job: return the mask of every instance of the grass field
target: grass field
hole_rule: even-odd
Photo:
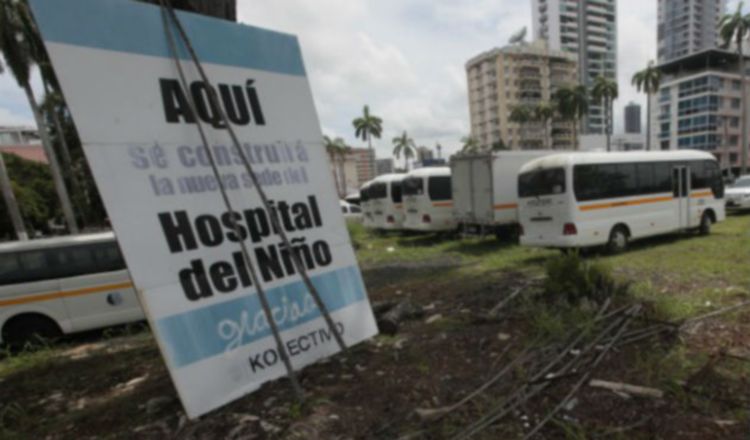
[[[259,391],[197,421],[186,422],[173,388],[149,331],[128,328],[71,338],[54,345],[21,353],[6,353],[0,361],[0,439],[57,438],[397,438],[406,433],[422,433],[413,438],[444,438],[460,429],[504,394],[501,388],[478,400],[469,410],[428,425],[414,417],[414,408],[443,406],[461,399],[525,346],[563,340],[570,330],[591,320],[592,309],[585,304],[572,306],[537,295],[548,262],[559,257],[558,251],[525,248],[493,239],[460,239],[428,235],[378,234],[353,224],[350,231],[372,301],[398,301],[408,298],[428,309],[426,318],[405,323],[396,336],[381,336],[301,372],[301,381],[309,396],[303,406],[293,399],[285,380],[269,384]],[[610,393],[582,391],[575,409],[546,428],[543,438],[711,439],[744,438],[750,423],[750,311],[744,309],[696,324],[674,338],[647,342],[614,354],[601,371],[602,377],[665,390],[664,400],[625,399]],[[630,251],[616,256],[592,254],[584,261],[609,266],[617,281],[631,285],[630,296],[619,301],[644,301],[650,319],[680,321],[750,299],[750,215],[734,215],[715,227],[711,236],[681,234],[634,243]],[[501,320],[478,319],[512,290],[528,288]],[[522,427],[511,417],[477,438],[515,438]],[[547,399],[528,408],[529,414],[545,412],[558,394],[553,390]],[[517,371],[513,380],[523,380],[523,371]]]

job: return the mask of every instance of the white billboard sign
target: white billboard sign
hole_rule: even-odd
[[[294,267],[290,250],[283,246],[217,111],[208,98],[207,89],[181,46],[181,54],[190,85],[183,89],[170,51],[159,7],[128,0],[30,0],[30,4],[81,137],[87,157],[144,308],[188,415],[193,418],[254,390],[263,383],[286,374],[238,242],[244,241],[267,294],[273,316],[295,370],[340,350],[333,335]],[[377,329],[338,202],[298,42],[294,36],[187,13],[178,13],[227,115],[296,252],[300,256],[347,346],[376,335]],[[195,123],[199,118],[208,130],[208,140],[234,211],[227,210]],[[196,112],[190,112],[188,93],[195,99]]]

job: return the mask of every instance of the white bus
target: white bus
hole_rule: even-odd
[[[673,152],[577,153],[550,156],[532,161],[523,167],[519,176],[519,215],[522,228],[521,245],[570,249],[605,245],[613,252],[625,250],[629,241],[651,236],[685,230],[697,230],[708,235],[712,224],[725,219],[724,188],[718,163],[710,153],[686,150]]]
[[[402,196],[402,181],[405,175],[403,174],[388,174],[379,176],[373,180],[368,189],[368,198],[374,221],[374,227],[378,229],[389,230],[398,230],[402,229],[404,218],[404,210]]]
[[[361,186],[360,193],[360,207],[362,211],[363,225],[368,228],[375,228],[376,226],[372,206],[372,202],[369,197],[369,189],[373,181],[368,181]]]
[[[44,337],[51,337],[145,319],[123,259],[113,233],[101,233],[0,244],[0,342],[16,345],[28,340],[35,334]]]
[[[402,183],[403,200],[405,213],[404,228],[409,230],[422,231],[446,231],[455,230],[457,226],[453,210],[453,202],[451,188],[451,170],[447,167],[428,167],[415,170],[407,174]]]

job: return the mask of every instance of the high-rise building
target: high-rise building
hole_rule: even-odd
[[[386,174],[390,174],[394,172],[394,162],[392,158],[386,158],[382,159],[376,159],[376,172],[378,176]]]
[[[432,150],[426,147],[422,146],[416,148],[416,160],[419,162],[423,162],[428,161],[434,159],[434,154]]]
[[[523,123],[511,122],[511,114],[515,108],[524,106],[531,110],[537,105],[550,102],[553,94],[560,86],[578,83],[576,55],[570,53],[550,50],[545,41],[539,40],[531,44],[520,44],[494,49],[476,56],[466,63],[467,80],[469,91],[471,134],[479,143],[481,148],[503,147],[513,149],[573,149],[575,140],[572,123],[555,119],[546,124],[533,121]]]
[[[736,52],[716,49],[710,49],[658,65],[662,75],[660,91],[652,97],[652,107],[657,109],[653,116],[652,125],[655,129],[652,138],[652,148],[665,150],[682,149],[697,149],[711,152],[717,157],[723,168],[739,168],[742,155],[741,149],[742,89],[741,76],[737,73],[739,56]],[[750,59],[746,55],[745,64]],[[750,117],[746,120],[750,123]]]
[[[356,163],[356,167],[359,185],[375,178],[375,154],[374,150],[367,148],[352,148],[349,154],[353,156]]]
[[[658,58],[659,64],[707,49],[716,48],[719,39],[718,30],[718,25],[726,9],[727,0],[658,0],[658,27],[657,38]]]
[[[617,39],[616,0],[532,0],[533,37],[547,40],[551,50],[561,50],[578,56],[580,82],[590,87],[598,76],[603,76],[613,81],[617,81]],[[604,105],[593,103],[589,107],[588,115],[584,118],[583,127],[585,134],[603,134],[606,130]]]
[[[333,158],[329,158],[330,162],[330,167],[340,197],[343,198],[357,191],[366,182],[375,178],[376,176],[373,172],[376,166],[375,154],[374,151],[367,148],[351,148],[347,154]]]
[[[631,102],[625,108],[624,114],[625,120],[625,134],[641,134],[641,107],[639,104]]]

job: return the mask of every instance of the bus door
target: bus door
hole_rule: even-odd
[[[690,203],[691,181],[691,174],[688,166],[684,165],[673,166],[673,196],[676,202],[677,215],[678,219],[678,228],[685,229],[691,227],[690,220]]]

